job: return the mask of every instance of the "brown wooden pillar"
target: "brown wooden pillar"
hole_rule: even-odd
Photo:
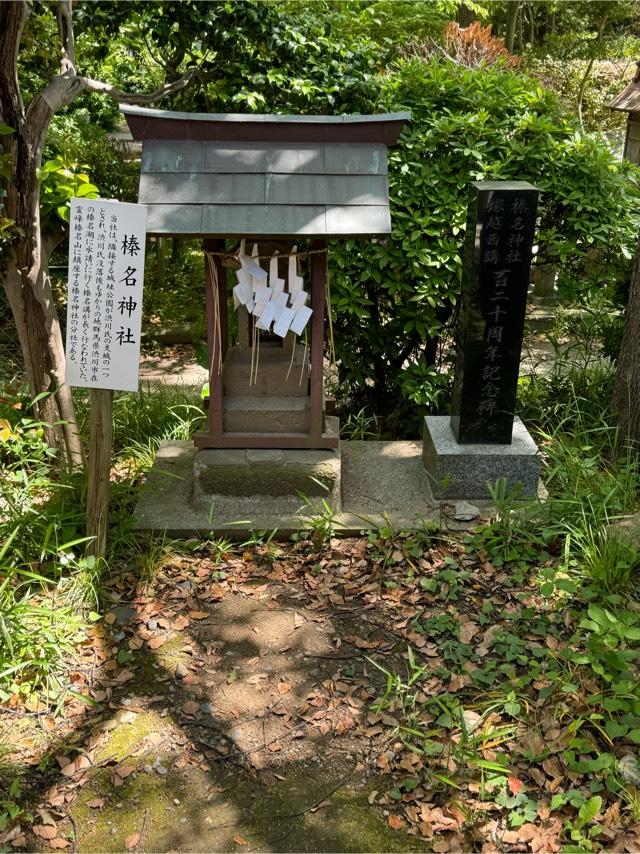
[[[219,255],[214,255],[213,260],[216,276],[212,276],[211,268],[205,256],[205,279],[207,330],[207,342],[209,373],[209,390],[208,433],[213,436],[220,436],[223,432],[223,389],[222,366],[226,354],[228,343],[226,272]],[[223,252],[225,241],[217,239],[204,239],[203,244],[204,252]]]
[[[311,306],[312,310],[311,325],[310,403],[310,435],[312,443],[321,438],[324,430],[323,370],[324,358],[324,313],[327,267],[327,257],[326,252],[316,252],[310,254],[311,282]],[[326,249],[326,239],[312,241],[312,250]]]

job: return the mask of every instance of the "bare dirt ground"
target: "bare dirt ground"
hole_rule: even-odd
[[[536,562],[507,561],[432,529],[400,534],[384,527],[366,537],[274,543],[259,537],[242,546],[213,542],[153,543],[105,585],[103,617],[68,652],[68,686],[57,705],[14,693],[0,709],[0,771],[21,782],[20,810],[0,830],[0,846],[6,850],[133,851],[397,851],[560,852],[584,829],[592,850],[639,851],[640,823],[632,788],[615,788],[611,768],[631,782],[638,779],[637,736],[616,719],[604,729],[600,712],[589,720],[590,704],[604,689],[587,663],[582,608],[570,609],[562,596],[552,599],[541,593]],[[552,567],[558,548],[544,557],[544,568]]]
[[[373,608],[358,607],[330,589],[338,580],[313,583],[313,573],[293,586],[277,562],[230,561],[218,581],[212,560],[177,560],[159,577],[155,593],[128,590],[126,580],[112,590],[113,608],[107,614],[95,648],[84,651],[91,660],[94,708],[69,710],[67,721],[41,723],[44,733],[21,719],[20,737],[32,764],[47,755],[52,766],[39,795],[41,823],[34,825],[35,836],[13,839],[29,848],[72,847],[79,851],[230,851],[235,850],[300,851],[425,850],[425,843],[389,827],[389,810],[372,807],[385,787],[376,764],[390,733],[369,709],[383,680],[365,657],[368,652],[384,652],[391,663],[398,639],[378,625]],[[335,542],[351,569],[363,546]]]
[[[178,345],[171,347],[167,347],[156,353],[141,353],[139,376],[141,382],[159,382],[166,385],[201,386],[208,381],[208,374],[206,368],[197,363],[196,348],[192,345]]]

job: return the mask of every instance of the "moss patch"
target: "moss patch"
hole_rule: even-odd
[[[182,772],[171,766],[167,775],[138,772],[117,789],[111,785],[109,768],[86,789],[74,810],[77,825],[81,829],[80,850],[123,851],[127,836],[139,833],[145,824],[144,850],[231,851],[238,849],[233,837],[241,836],[248,844],[245,850],[260,849],[287,851],[429,851],[423,840],[390,830],[384,816],[368,804],[367,797],[373,784],[348,783],[330,795],[340,778],[319,765],[293,771],[285,780],[266,785],[250,779],[227,766],[222,765],[206,772],[192,766]],[[86,805],[97,797],[106,799],[100,811]],[[324,792],[328,795],[328,806],[318,806]]]
[[[126,710],[121,710],[109,724],[108,734],[104,743],[96,748],[94,755],[94,762],[98,763],[110,758],[120,761],[130,756],[135,760],[134,754],[136,750],[142,747],[145,739],[154,733],[159,733],[166,729],[167,722],[161,718],[158,713],[151,711],[135,712],[135,718],[126,724]]]

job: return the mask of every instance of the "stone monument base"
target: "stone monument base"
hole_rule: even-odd
[[[431,481],[431,488],[435,498],[442,500],[471,499],[491,499],[487,484],[505,479],[508,491],[520,484],[519,498],[537,496],[540,473],[540,455],[536,444],[519,418],[514,418],[512,443],[508,445],[488,444],[458,444],[451,429],[449,416],[426,416],[425,420],[423,446],[423,463]]]

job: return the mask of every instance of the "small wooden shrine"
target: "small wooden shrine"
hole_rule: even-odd
[[[160,237],[202,237],[204,248],[209,371],[208,429],[193,440],[198,448],[326,449],[339,447],[339,436],[326,425],[323,386],[324,336],[328,238],[381,237],[391,232],[387,172],[387,146],[395,143],[410,113],[361,116],[301,116],[180,113],[125,106],[121,108],[134,138],[143,143],[139,202],[148,206],[147,232]],[[236,325],[229,309],[232,295],[237,314],[236,342],[230,346],[230,331]],[[238,268],[236,288],[229,289],[227,279],[228,268]],[[305,280],[310,284],[310,306],[306,306]]]
[[[640,60],[633,78],[623,91],[614,98],[609,105],[610,109],[627,113],[628,117],[624,149],[624,157],[633,163],[640,164]]]

